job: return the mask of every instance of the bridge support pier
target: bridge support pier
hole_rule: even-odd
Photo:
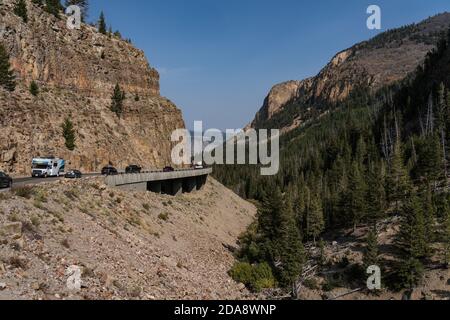
[[[182,179],[178,179],[176,180],[172,180],[172,191],[171,195],[176,196],[177,196],[183,193],[183,181]]]
[[[188,178],[184,178],[183,181],[183,193],[190,193],[197,190],[197,181],[195,177],[192,177]]]
[[[147,191],[153,192],[156,193],[162,193],[162,182],[160,181],[149,181],[151,182],[147,182]]]
[[[182,194],[183,190],[183,183],[182,179],[174,179],[176,180],[171,180],[165,181],[161,183],[162,188],[161,189],[161,193],[164,194],[175,196]]]
[[[161,192],[162,194],[166,194],[169,195],[172,193],[172,186],[171,181],[163,181],[161,184],[162,187]]]
[[[207,181],[207,177],[209,176],[205,175],[202,175],[204,176],[199,176],[195,177],[196,179],[196,186],[197,190],[202,190]]]

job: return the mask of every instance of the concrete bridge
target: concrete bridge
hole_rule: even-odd
[[[163,172],[159,171],[151,172],[144,172],[136,174],[122,174],[106,177],[106,183],[110,186],[132,191],[148,191],[158,193],[167,194],[175,196],[180,194],[193,192],[197,190],[201,190],[206,183],[208,175],[212,173],[212,168],[193,170],[194,169],[178,170],[171,172]]]

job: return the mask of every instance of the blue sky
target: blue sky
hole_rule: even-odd
[[[317,0],[311,1],[293,0],[90,0],[90,21],[96,20],[101,9],[105,12],[108,25],[120,30],[124,37],[131,38],[134,44],[145,52],[152,66],[156,67],[161,73],[161,93],[173,101],[182,110],[187,127],[192,128],[194,120],[203,120],[206,128],[241,128],[252,120],[271,87],[277,83],[294,79],[301,79],[317,74],[335,53],[376,35],[379,31],[368,30],[366,26],[367,15],[366,10],[369,5],[376,4],[382,8],[382,31],[421,20],[437,13],[450,10],[450,2],[446,0],[385,0],[381,1],[351,0]]]

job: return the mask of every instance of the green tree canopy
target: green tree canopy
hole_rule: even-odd
[[[111,98],[112,102],[111,103],[110,110],[116,114],[119,118],[122,116],[123,112],[123,102],[125,98],[125,93],[121,88],[119,84],[117,84],[114,89],[114,90],[113,94]]]
[[[11,66],[9,60],[9,56],[4,46],[0,43],[0,86],[9,91],[14,91],[16,86],[15,77],[13,71],[11,70]]]
[[[25,23],[29,22],[28,21],[28,17],[27,8],[25,0],[19,0],[16,4],[14,8],[14,13],[18,16],[22,18]]]
[[[68,150],[73,151],[75,150],[76,146],[75,141],[76,143],[76,135],[73,123],[72,122],[69,117],[67,117],[62,125],[62,133],[65,140],[65,145]]]
[[[105,17],[104,12],[102,11],[99,18],[98,23],[98,31],[103,34],[105,34],[107,33],[107,29]]]

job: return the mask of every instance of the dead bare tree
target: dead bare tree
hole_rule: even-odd
[[[416,150],[414,137],[411,138],[412,150],[412,158],[413,164],[417,164],[417,154]]]
[[[426,134],[425,128],[423,122],[422,116],[419,115],[419,123],[421,131],[421,136],[425,136]]]
[[[443,162],[444,180],[444,188],[446,188],[448,183],[447,184],[448,177],[447,168],[447,164],[446,145],[446,136],[444,130],[444,128],[441,128],[441,143],[443,151]]]
[[[385,158],[388,165],[389,171],[391,167],[391,158],[393,147],[394,146],[392,137],[391,130],[388,129],[388,126],[386,116],[384,116],[384,128],[382,142],[382,152]]]
[[[435,120],[434,117],[434,113],[433,108],[434,110],[433,100],[433,96],[431,93],[428,100],[427,112],[426,125],[426,135],[428,135],[433,134],[434,130],[434,124]]]
[[[306,263],[299,278],[293,285],[293,295],[295,299],[299,299],[298,298],[303,287],[305,282],[306,281],[316,276],[318,272],[319,268],[319,266],[316,262],[311,260]]]

